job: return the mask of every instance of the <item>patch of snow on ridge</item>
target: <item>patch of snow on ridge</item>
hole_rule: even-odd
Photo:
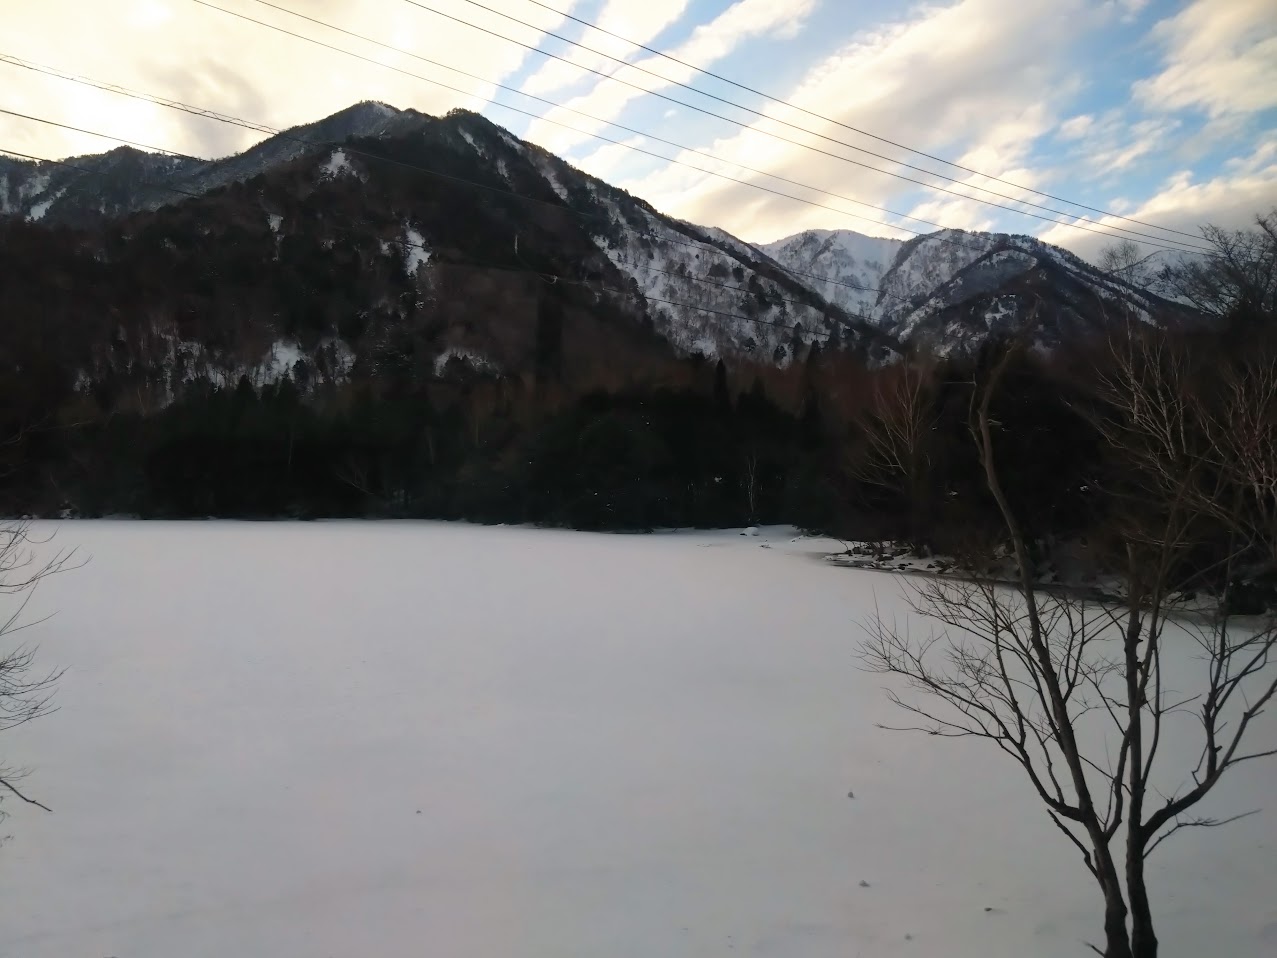
[[[39,195],[47,190],[51,183],[51,176],[48,172],[37,174],[19,186],[17,193],[19,203]]]
[[[500,371],[499,365],[487,357],[476,351],[464,347],[454,346],[446,349],[434,359],[434,371],[436,376],[441,376],[452,359],[459,359],[465,362],[477,371],[482,372],[496,373]]]
[[[552,171],[547,169],[542,171],[555,192],[565,203],[569,202],[569,194],[567,190]]]
[[[404,251],[405,267],[410,275],[415,275],[420,267],[429,263],[431,253],[425,246],[425,237],[413,227],[407,226],[405,230],[405,246]]]
[[[335,178],[341,175],[354,173],[354,167],[350,162],[344,150],[337,149],[332,154],[327,162],[321,166],[321,171],[327,178]]]

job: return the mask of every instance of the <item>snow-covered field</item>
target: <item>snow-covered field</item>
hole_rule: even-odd
[[[0,953],[11,958],[362,958],[434,955],[449,958],[705,958],[740,954],[781,958],[1046,958],[1088,955],[1083,940],[1099,941],[1099,900],[1075,850],[1058,834],[1010,763],[986,746],[880,731],[874,723],[899,719],[855,657],[858,623],[874,606],[899,610],[902,578],[829,566],[783,532],[614,536],[424,523],[301,524],[76,522],[57,525],[58,541],[92,554],[89,566],[47,583],[31,611],[61,610],[37,632],[44,664],[68,666],[57,714],[0,737],[0,756],[35,769],[27,784],[54,814],[6,803],[11,841],[0,850]],[[1165,957],[1277,955],[1277,764],[1255,762],[1236,771],[1207,811],[1220,814],[1272,806],[1225,829],[1189,829],[1155,853],[1152,883]]]

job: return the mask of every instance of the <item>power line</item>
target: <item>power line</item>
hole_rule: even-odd
[[[680,246],[718,256],[740,267],[741,260],[720,248],[663,237],[616,222],[604,214],[590,214],[562,204],[539,199],[362,150],[347,144],[334,144],[351,153],[467,186],[570,213],[585,219],[605,220],[611,226],[660,243]],[[138,98],[203,117],[275,135],[308,147],[323,145],[276,130],[267,125],[162,97],[157,97],[116,85],[70,75],[1,53],[0,61],[129,97]],[[772,267],[787,274],[811,279],[823,284],[874,293],[906,304],[909,298],[882,289],[836,280],[771,262]],[[707,276],[665,270],[645,264],[625,263],[629,267],[663,273],[731,291],[752,292],[718,282]],[[149,144],[121,140],[114,136],[8,111],[3,111],[14,115],[95,136],[166,153],[172,152]],[[771,299],[820,312],[819,307],[772,292]],[[785,325],[748,317],[737,317],[746,321],[789,328]],[[200,195],[155,184],[158,188],[193,197]],[[648,297],[655,301],[697,309],[704,308]],[[847,325],[839,318],[824,311],[824,318]],[[745,264],[755,275],[762,275],[757,267]],[[849,315],[845,309],[829,304],[842,315]],[[956,241],[936,238],[941,242],[967,246]],[[987,251],[978,247],[968,247],[981,254]]]
[[[605,214],[591,214],[568,206],[466,179],[343,144],[335,144],[351,153],[419,172],[452,182],[566,212],[584,219],[604,220],[611,226],[660,243],[685,247],[727,259],[735,265],[742,265],[738,254],[732,255],[717,247],[660,236],[616,222]],[[310,148],[320,144],[276,130],[268,125],[231,115],[80,76],[76,76],[5,54],[0,54],[0,61],[120,95],[140,99],[201,117],[275,135]],[[782,272],[814,280],[822,284],[873,293],[903,302],[909,302],[909,298],[879,288],[832,279],[821,275],[795,269],[770,261],[769,266]],[[201,162],[205,161],[159,147],[12,111],[1,112],[75,131]],[[631,268],[638,268],[670,275],[732,291],[752,292],[715,281],[711,277],[665,270],[645,264],[625,263]],[[805,302],[788,298],[772,292],[770,299],[817,311],[817,307]],[[936,241],[970,249],[982,255],[987,252],[984,248],[941,237],[933,237]],[[846,310],[831,303],[832,308],[847,316]],[[762,275],[757,267],[746,265],[752,273]],[[201,195],[179,190],[172,191],[189,196]],[[838,319],[825,312],[826,319]],[[680,304],[695,309],[700,309],[689,304]]]
[[[551,106],[579,114],[597,122],[603,123],[683,149],[698,153],[712,159],[791,183],[795,185],[894,215],[916,220],[941,229],[953,229],[936,223],[906,214],[902,214],[874,204],[848,197],[749,167],[696,150],[692,150],[668,140],[585,114],[547,99],[531,95],[437,62],[394,46],[271,3],[266,0],[254,0],[262,5],[284,12],[340,33],[348,35],[391,51],[412,57],[479,80],[485,83],[515,92]],[[1181,241],[1153,237],[1121,227],[1109,227],[1105,229],[1097,229],[1064,220],[1058,220],[965,194],[883,169],[766,131],[758,131],[774,138],[839,160],[930,189],[950,194],[968,200],[981,203],[1069,228],[1092,232],[1112,238],[1114,234],[1109,229],[1146,238],[1145,245],[1168,250],[1205,252],[1205,247],[1191,247]],[[537,113],[493,100],[488,101],[494,106],[560,127],[569,131],[629,150],[692,169],[721,179],[808,205],[866,221],[877,225],[900,230],[920,236],[926,234],[908,227],[887,223],[790,194],[765,186],[692,164],[643,149],[634,145],[599,134],[585,131]],[[395,66],[287,29],[214,4],[205,0],[191,0],[196,4],[328,49],[354,58],[431,84],[469,97],[478,96],[473,93]],[[714,117],[742,125],[729,118],[662,95],[627,83],[628,85]],[[519,41],[493,33],[496,35],[538,52],[542,52]],[[493,32],[463,20],[457,21],[485,32]],[[422,8],[454,20],[458,19],[432,9]],[[604,77],[608,75],[596,70],[590,71]],[[548,53],[544,55],[560,59],[565,59]],[[413,4],[413,0],[405,1]]]
[[[463,1],[510,21],[538,31],[581,49],[699,95],[829,142],[837,144],[854,151],[888,161],[909,169],[1016,203],[1064,216],[1075,215],[980,186],[890,157],[766,114],[758,110],[699,89],[611,55],[551,31],[545,31],[534,25],[474,0]],[[838,155],[769,131],[752,127],[740,121],[642,87],[613,75],[578,64],[567,58],[541,50],[537,47],[428,6],[415,0],[402,0],[413,6],[519,45],[542,55],[570,64],[576,68],[622,84],[642,92],[773,138],[927,188],[959,196],[963,198],[1023,215],[1080,229],[1088,229],[1073,223],[1066,223],[924,182]],[[1088,222],[1095,222],[1087,217],[1080,216]]]
[[[689,147],[671,140],[590,114],[546,98],[525,92],[517,88],[491,80],[416,53],[284,7],[267,0],[253,0],[259,4],[359,40],[478,81],[485,84],[626,132],[753,173],[764,176],[808,190],[891,215],[921,223],[943,231],[952,228],[939,223],[852,197],[720,157],[700,149]],[[681,166],[738,184],[863,220],[881,226],[903,230],[918,235],[925,235],[907,227],[890,224],[794,196],[754,183],[644,149],[638,146],[595,133],[591,133],[541,115],[490,99],[492,105],[641,154]],[[1160,244],[1176,244],[1172,246],[1162,245],[1155,248],[1170,249],[1190,246],[1184,242],[1114,226],[1108,228]],[[1025,213],[1048,222],[1110,236],[1109,232]],[[449,90],[469,96],[475,95],[439,81],[409,73],[409,75]],[[839,159],[914,183],[918,181],[845,158]],[[272,29],[282,29],[204,2],[208,6]],[[1018,213],[1024,212],[997,204],[989,204]],[[966,199],[974,199],[964,194],[943,190]],[[1205,247],[1192,247],[1199,251],[1205,251]],[[808,147],[822,153],[826,151]]]
[[[578,129],[568,124],[546,118],[537,113],[493,100],[491,104],[496,107],[559,126],[570,131],[636,152],[652,156],[663,161],[679,165],[742,185],[801,203],[866,221],[878,226],[885,226],[911,233],[917,236],[928,235],[908,227],[884,223],[861,215],[782,192],[760,184],[753,183],[721,173],[658,154],[612,138]],[[357,59],[431,84],[467,96],[476,96],[476,94],[393,65],[384,63],[357,53],[287,29],[248,16],[244,14],[217,6],[204,0],[193,0],[195,3],[249,22]],[[302,17],[339,32],[344,33],[397,52],[404,53],[411,56],[415,55],[397,48],[346,30],[317,21],[309,17]],[[865,202],[864,205],[886,212],[892,212]],[[543,101],[556,106],[552,101]],[[950,229],[947,227],[938,227],[942,229]],[[644,135],[640,131],[632,131]],[[863,201],[851,200],[858,203]]]
[[[528,99],[629,133],[753,173],[775,179],[805,189],[944,230],[951,227],[864,201],[743,164],[634,128],[587,113],[549,99],[525,92],[515,87],[500,83],[407,50],[275,4],[266,0],[254,0],[263,5],[334,31],[409,57]],[[551,119],[490,99],[493,106],[505,109],[648,156],[714,176],[721,174],[617,140],[584,131]],[[909,231],[906,227],[896,226],[843,211],[838,211],[874,224]],[[417,77],[422,80],[465,95],[475,95],[429,78]],[[761,188],[747,181],[730,178],[732,182],[756,188]],[[244,16],[247,20],[275,29],[280,28]],[[0,54],[0,59],[14,59]],[[222,10],[237,16],[232,11]]]
[[[589,220],[604,220],[614,227],[647,239],[726,257],[726,253],[717,247],[663,237],[619,223],[604,215],[577,210],[560,202],[552,202],[457,176],[332,141],[327,145],[339,146],[353,154],[477,189],[510,197]],[[294,136],[266,125],[173,100],[65,73],[0,53],[0,61],[52,76],[214,120],[269,134],[310,148],[326,144]],[[0,110],[11,115],[169,155],[163,148],[8,110]],[[772,266],[783,272],[854,290],[879,294],[904,301],[903,297],[878,288],[825,278],[813,273],[793,269],[773,262]],[[938,240],[982,252],[980,248],[945,239]],[[170,154],[198,160],[183,154]],[[749,267],[756,274],[760,273],[756,267]],[[202,194],[183,193],[194,197]],[[687,278],[698,279],[690,273]],[[651,267],[630,264],[647,269]]]
[[[899,142],[842,122],[771,95],[639,42],[631,40],[603,27],[566,12],[558,10],[539,0],[525,0],[527,2],[662,58],[729,85],[772,101],[812,117],[917,155],[1027,192],[1086,210],[1140,225],[1198,239],[1194,234],[1150,223],[1094,207],[1017,183],[911,147]]]
[[[197,160],[198,158],[168,150],[164,148],[137,141],[89,130],[40,117],[0,108],[0,113],[22,119],[41,123],[69,131],[103,138],[141,149],[185,159]]]
[[[796,320],[793,324],[771,321],[707,307],[660,298],[640,292],[612,288],[601,283],[597,286],[590,282],[533,269],[503,266],[472,261],[447,261],[448,266],[473,266],[477,268],[537,276],[553,283],[580,287],[706,313],[746,322],[794,331],[802,324]],[[83,167],[63,160],[57,160],[26,153],[0,146],[0,153],[36,162],[48,163],[72,169],[85,174],[106,177],[106,172]],[[388,244],[430,252],[435,252],[424,245],[406,240],[389,239],[372,232],[364,232],[329,224],[332,229],[352,235],[368,235]],[[147,184],[153,188],[168,191],[191,198],[200,198],[202,194],[162,184]],[[54,123],[55,125],[87,134],[137,145],[113,136]],[[0,112],[44,122],[50,122],[5,110]],[[804,307],[819,313],[820,309],[815,305],[798,303]],[[733,287],[724,287],[747,294],[751,291]],[[825,318],[838,322],[837,318],[822,314]],[[161,150],[155,147],[144,147],[148,149]]]

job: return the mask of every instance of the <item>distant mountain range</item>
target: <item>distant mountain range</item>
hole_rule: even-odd
[[[297,375],[335,378],[402,358],[404,330],[414,330],[410,360],[424,370],[466,367],[476,372],[544,370],[548,362],[562,376],[587,356],[623,367],[661,350],[788,365],[815,346],[853,350],[870,364],[889,362],[909,350],[964,351],[1037,315],[1036,344],[1043,349],[1132,317],[1149,321],[1183,313],[1181,308],[1136,289],[1059,248],[1026,236],[944,230],[904,242],[845,231],[808,231],[770,244],[752,245],[722,231],[678,221],[468,111],[439,118],[364,102],[316,123],[284,131],[233,157],[209,161],[150,154],[127,147],[53,164],[0,157],[0,215],[13,225],[0,236],[0,269],[17,284],[6,293],[10,309],[39,307],[40,324],[62,315],[68,325],[59,335],[84,384],[108,375],[141,377],[137,385],[168,396],[191,376],[276,378]],[[555,316],[553,336],[545,333],[547,311]]]

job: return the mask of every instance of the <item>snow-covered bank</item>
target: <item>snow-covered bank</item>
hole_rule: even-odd
[[[617,536],[425,523],[150,523],[114,521],[56,523],[60,544],[82,546],[94,561],[38,592],[31,612],[62,610],[37,633],[44,664],[69,666],[56,715],[0,737],[0,757],[36,768],[29,787],[56,810],[52,816],[7,804],[12,841],[0,851],[0,950],[17,958],[141,958],[373,956],[683,956],[1050,958],[1087,954],[1082,940],[1099,940],[1099,900],[1081,863],[1008,761],[987,746],[879,731],[874,723],[899,721],[873,677],[857,668],[857,623],[875,607],[903,615],[899,578],[832,567],[797,555],[830,550],[780,531]],[[1154,854],[1152,881],[1164,955],[1263,956],[1277,951],[1277,807],[1222,829],[1189,829]],[[1277,764],[1252,762],[1224,782],[1204,812],[1222,815],[1272,804]]]

